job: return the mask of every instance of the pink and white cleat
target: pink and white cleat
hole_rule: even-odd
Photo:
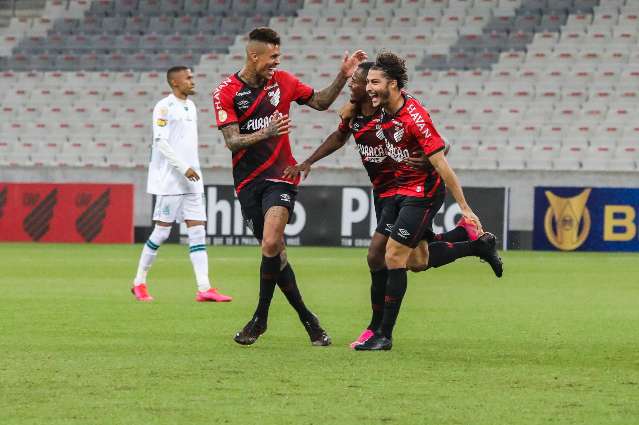
[[[211,288],[206,291],[197,291],[196,302],[228,302],[232,301],[232,297],[218,293],[216,288]]]
[[[365,342],[369,339],[374,335],[373,331],[369,329],[365,329],[355,341],[350,344],[350,348],[353,349],[358,345],[359,345]]]
[[[144,284],[137,285],[132,288],[131,287],[131,292],[135,297],[138,301],[147,302],[153,301],[153,297],[148,294],[147,288],[146,284],[142,283]]]
[[[480,233],[479,229],[476,223],[466,217],[462,217],[455,226],[461,227],[465,229],[468,235],[470,241],[474,241],[478,239],[483,233],[483,232]]]

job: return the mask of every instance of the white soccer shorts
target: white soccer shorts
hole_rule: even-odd
[[[153,216],[153,220],[169,223],[176,222],[180,223],[186,220],[203,221],[207,220],[205,209],[205,198],[203,193],[195,194],[171,195],[157,195]]]

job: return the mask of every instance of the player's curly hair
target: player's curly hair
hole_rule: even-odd
[[[268,27],[258,27],[249,32],[249,41],[256,41],[276,45],[280,45],[280,38],[277,32],[272,29]]]
[[[358,66],[359,69],[366,73],[374,66],[375,62],[370,61],[367,61],[360,63]]]
[[[383,51],[377,55],[375,63],[371,69],[374,69],[383,71],[387,78],[397,81],[398,88],[402,89],[406,86],[408,79],[406,64],[404,59],[393,53],[388,51]]]

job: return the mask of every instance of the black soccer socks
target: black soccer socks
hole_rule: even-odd
[[[474,255],[473,246],[471,242],[459,242],[455,243],[445,242],[434,242],[428,245],[429,256],[428,261],[428,267],[439,267],[454,262],[456,259]]]
[[[280,273],[277,282],[277,284],[287,299],[290,305],[294,308],[302,322],[310,320],[313,316],[304,303],[296,281],[295,274],[289,262]]]
[[[371,281],[370,296],[372,312],[372,317],[368,329],[374,331],[378,330],[382,320],[384,309],[384,299],[386,290],[386,286],[388,278],[388,270],[386,268],[376,271],[371,271]]]
[[[435,235],[434,242],[461,242],[466,241],[469,239],[467,231],[463,227],[459,226],[447,232]]]
[[[260,288],[258,305],[254,315],[258,317],[262,320],[266,322],[271,301],[273,297],[275,286],[280,273],[281,260],[279,255],[271,257],[262,256],[262,260],[260,268]]]
[[[385,337],[391,339],[394,326],[400,310],[401,304],[407,288],[407,277],[406,268],[402,268],[398,269],[389,269],[384,304],[383,317],[381,327],[381,334]]]

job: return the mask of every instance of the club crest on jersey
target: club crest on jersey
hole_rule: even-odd
[[[378,125],[378,131],[377,129],[376,135],[379,140],[385,140],[385,138],[383,130],[380,125],[379,127]]]
[[[404,135],[404,129],[400,127],[398,131],[397,129],[393,136],[396,143],[399,143],[402,139]]]
[[[278,106],[278,105],[280,101],[280,91],[279,86],[276,90],[268,92],[268,95],[270,103],[274,106]]]

